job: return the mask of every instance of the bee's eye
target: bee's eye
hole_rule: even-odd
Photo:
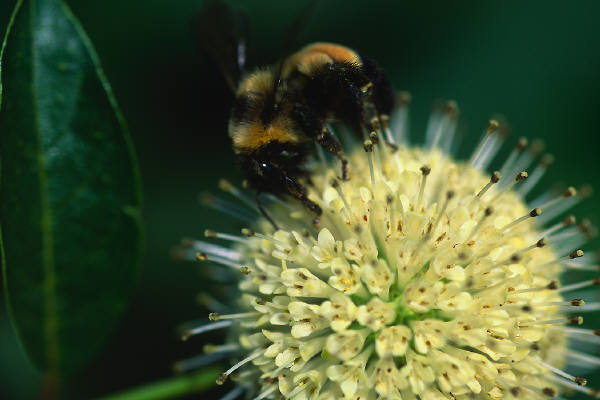
[[[273,168],[272,166],[264,162],[259,164],[259,174],[263,176],[269,176],[273,174]]]

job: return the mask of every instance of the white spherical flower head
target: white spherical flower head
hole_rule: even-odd
[[[584,378],[569,374],[570,368],[598,364],[598,358],[587,353],[585,345],[599,342],[596,331],[583,328],[579,312],[596,310],[598,305],[574,298],[577,291],[599,283],[596,278],[561,286],[561,274],[566,270],[587,271],[596,260],[579,249],[592,231],[588,224],[576,225],[574,218],[559,216],[583,197],[572,188],[556,194],[551,191],[530,202],[524,199],[551,162],[547,155],[535,166],[538,145],[529,146],[521,139],[505,161],[496,163],[500,172],[486,173],[505,138],[502,125],[492,120],[469,161],[456,161],[450,155],[457,111],[452,102],[444,111],[433,113],[422,148],[406,145],[406,101],[402,103],[391,128],[385,125],[361,146],[346,146],[350,179],[341,181],[339,164],[315,161],[309,167],[312,176],[307,195],[324,210],[318,218],[293,200],[271,199],[265,210],[277,225],[276,229],[263,218],[248,225],[241,236],[207,231],[207,237],[234,242],[230,248],[207,242],[189,241],[187,253],[234,271],[239,279],[239,296],[232,291],[233,313],[211,314],[212,324],[189,330],[188,335],[222,327],[229,330],[227,343],[210,350],[236,359],[236,363],[218,378],[222,385],[230,375],[237,387],[225,397],[230,399],[245,392],[249,399],[546,399],[578,391],[597,397]],[[225,183],[221,187],[248,204],[245,192]],[[231,213],[244,218],[251,213],[236,206]],[[223,208],[224,200],[210,198],[212,206]],[[569,336],[577,347],[566,347]]]

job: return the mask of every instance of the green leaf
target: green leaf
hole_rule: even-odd
[[[200,392],[216,385],[216,380],[221,370],[212,367],[210,367],[192,374],[174,377],[163,380],[150,383],[143,386],[131,389],[124,392],[103,397],[97,400],[165,400],[178,398],[185,395],[196,394]]]
[[[68,8],[60,0],[19,0],[4,39],[0,61],[2,104],[0,119],[0,209],[2,269],[10,315],[24,351],[35,366],[55,379],[80,369],[102,349],[124,312],[137,275],[141,239],[139,178],[136,161],[128,133],[111,91],[89,40]]]

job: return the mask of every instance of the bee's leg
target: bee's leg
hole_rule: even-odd
[[[257,191],[255,193],[255,199],[257,206],[258,209],[265,219],[272,225],[275,230],[279,230],[278,226],[272,218],[266,211],[263,206],[261,202],[260,197],[261,192]]]
[[[302,185],[297,182],[291,177],[286,175],[284,178],[286,185],[288,194],[302,202],[304,206],[317,215],[317,217],[321,215],[322,211],[321,207],[307,197],[306,190]]]
[[[347,169],[348,162],[343,153],[342,145],[324,123],[322,119],[318,116],[308,107],[302,103],[296,103],[293,114],[295,119],[302,128],[306,135],[317,142],[325,150],[340,160],[342,167],[342,180],[347,180]]]
[[[348,180],[347,171],[348,160],[345,157],[342,152],[342,147],[340,143],[330,130],[325,126],[323,126],[320,133],[314,138],[325,150],[339,159],[341,163],[342,169],[342,180]]]

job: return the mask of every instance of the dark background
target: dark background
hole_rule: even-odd
[[[190,36],[189,21],[202,6],[202,0],[159,1],[155,0],[72,0],[68,2],[93,41],[130,128],[140,161],[144,190],[145,252],[141,282],[132,297],[131,307],[108,347],[93,365],[72,382],[68,392],[72,398],[89,398],[170,376],[172,363],[200,351],[202,338],[181,344],[174,333],[176,326],[186,320],[206,317],[206,311],[195,303],[196,294],[204,289],[197,266],[172,261],[168,250],[184,236],[201,236],[205,227],[234,232],[236,228],[229,219],[198,206],[197,194],[206,190],[215,191],[219,177],[241,180],[225,133],[231,95],[215,67],[199,55]],[[375,1],[328,0],[319,3],[300,37],[298,45],[318,40],[339,42],[367,53],[387,70],[397,89],[408,90],[414,95],[411,116],[412,138],[420,139],[432,104],[437,98],[456,99],[461,109],[462,130],[466,136],[460,155],[468,154],[490,116],[498,111],[506,116],[514,132],[505,154],[518,136],[541,137],[558,160],[541,187],[557,182],[598,185],[600,58],[600,2],[518,1],[489,2]],[[251,25],[251,61],[256,65],[271,63],[280,55],[281,40],[303,1],[234,1],[248,11]],[[39,376],[24,362],[2,306],[0,314],[0,398],[23,399],[39,397]],[[594,198],[578,207],[578,215],[596,219],[599,212]],[[0,1],[0,26],[4,30],[15,0]],[[600,382],[590,379],[591,387],[600,387]]]

